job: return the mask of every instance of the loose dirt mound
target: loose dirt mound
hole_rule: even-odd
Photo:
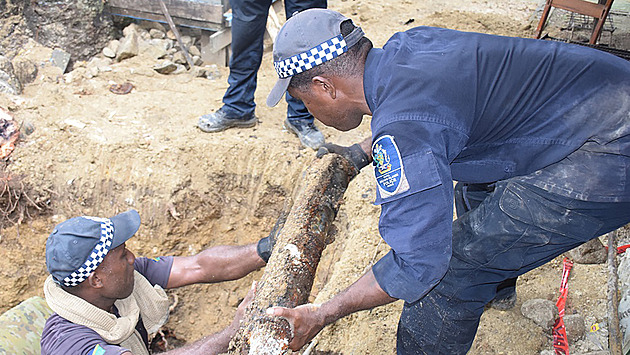
[[[130,208],[138,209],[144,222],[136,237],[127,244],[137,256],[190,255],[216,244],[239,244],[253,242],[266,235],[294,192],[295,183],[314,156],[313,151],[303,149],[295,137],[281,129],[286,107],[270,109],[262,104],[256,109],[261,122],[255,128],[204,134],[195,127],[198,116],[219,109],[226,86],[227,68],[220,68],[221,78],[210,80],[186,75],[166,76],[155,73],[146,58],[136,57],[111,66],[111,70],[92,78],[83,64],[76,62],[74,71],[64,75],[47,64],[51,50],[30,42],[22,43],[16,55],[25,57],[39,64],[39,74],[35,82],[26,86],[21,96],[0,95],[0,105],[11,110],[18,121],[33,124],[35,132],[23,138],[12,155],[6,173],[26,176],[28,194],[46,207],[37,216],[18,225],[7,223],[0,233],[0,312],[31,296],[40,294],[46,271],[43,257],[45,240],[53,225],[74,215],[111,215]],[[330,7],[354,18],[378,47],[395,32],[422,24],[498,34],[530,37],[530,18],[538,2],[525,0],[493,3],[454,0],[437,2],[356,0],[330,0]],[[348,286],[389,250],[378,235],[377,224],[380,208],[371,204],[375,195],[372,175],[367,170],[352,181],[336,220],[337,240],[324,251],[311,301],[322,302]],[[536,354],[551,347],[549,336],[519,313],[521,302],[535,297],[556,300],[562,265],[557,260],[519,279],[519,301],[513,311],[486,311],[472,353]],[[260,273],[255,273],[241,280],[214,285],[200,285],[169,292],[180,300],[167,325],[181,340],[190,341],[228,325],[240,300]],[[324,330],[316,339],[315,354],[394,354],[396,325],[401,301],[387,306],[349,316]],[[568,312],[576,311],[586,316],[589,324],[605,320],[605,266],[576,265],[571,279]],[[328,141],[348,145],[370,134],[368,119],[356,130],[345,134],[320,126]],[[271,53],[265,53],[256,100],[263,103],[276,78],[271,65]],[[128,95],[116,95],[109,91],[110,85],[130,82],[135,87]]]

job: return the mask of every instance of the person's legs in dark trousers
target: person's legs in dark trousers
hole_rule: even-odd
[[[287,118],[284,125],[288,130],[297,135],[304,146],[314,149],[318,149],[325,142],[323,134],[318,130],[314,124],[314,118],[306,108],[302,101],[294,98],[287,92],[285,96],[287,103]],[[310,0],[306,1],[294,0],[285,0],[285,12],[288,20],[294,13],[313,8],[327,8],[327,0]]]
[[[458,182],[455,187],[454,191],[456,212],[458,217],[462,216],[466,213],[479,206],[480,203],[494,191],[495,183],[483,184],[468,184]],[[495,298],[487,305],[498,310],[507,310],[514,307],[517,299],[516,292],[516,286],[517,278],[511,278],[501,283],[497,288],[497,293]]]
[[[264,46],[264,37],[271,0],[230,0],[233,14],[232,25],[232,40],[231,44],[232,54],[229,65],[230,71],[228,78],[229,86],[223,97],[223,106],[214,113],[203,115],[199,120],[198,128],[206,132],[216,132],[233,127],[251,127],[256,124],[254,95],[257,87],[257,73],[261,65]],[[292,97],[287,92],[286,97],[288,105],[287,112],[287,118],[284,123],[285,127],[299,138],[302,145],[317,150],[324,142],[324,137],[314,124],[314,119],[302,102]],[[310,8],[325,8],[327,4],[326,0],[311,0],[307,1],[287,0],[284,4],[288,19],[293,13]]]
[[[475,208],[453,222],[453,254],[447,273],[438,285],[419,301],[405,304],[399,322],[397,340],[397,354],[465,354],[472,345],[480,318],[487,303],[495,298],[499,284],[544,264],[559,255],[589,240],[618,228],[630,222],[630,203],[586,202],[554,194],[528,184],[508,180],[497,183],[494,191]]]
[[[216,132],[233,127],[250,127],[256,124],[254,95],[257,83],[257,72],[260,67],[262,60],[264,36],[271,0],[230,0],[233,15],[232,22],[232,40],[231,44],[232,54],[229,64],[230,70],[228,81],[229,86],[223,97],[223,106],[217,112],[204,115],[200,118],[198,127],[206,132]]]
[[[233,15],[232,24],[232,40],[231,44],[232,54],[229,64],[230,70],[228,81],[229,86],[223,98],[224,109],[229,116],[242,116],[254,113],[255,107],[254,96],[257,84],[257,73],[260,67],[262,60],[264,37],[271,0],[230,0]]]

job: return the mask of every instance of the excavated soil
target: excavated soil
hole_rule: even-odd
[[[276,78],[271,65],[271,52],[265,52],[256,95],[259,124],[254,128],[207,134],[195,128],[198,116],[219,109],[229,70],[221,67],[219,79],[194,78],[186,74],[166,76],[154,72],[148,58],[136,57],[111,65],[112,70],[91,78],[84,64],[75,63],[73,72],[63,75],[56,68],[46,65],[52,50],[25,40],[16,54],[38,63],[39,75],[20,96],[0,95],[0,106],[10,110],[18,122],[34,126],[34,133],[22,137],[1,177],[5,181],[23,176],[19,187],[21,209],[17,209],[0,233],[0,312],[34,295],[42,295],[42,283],[47,274],[43,257],[46,237],[56,223],[77,215],[109,216],[133,207],[139,211],[144,224],[127,246],[138,256],[191,255],[213,245],[251,243],[266,235],[293,195],[304,168],[314,159],[314,152],[301,147],[297,138],[282,129],[286,105],[268,109],[263,103]],[[495,1],[457,0],[420,1],[330,0],[329,7],[352,17],[379,47],[395,32],[420,25],[428,25],[511,36],[531,37],[537,16],[538,0]],[[377,226],[380,208],[372,204],[375,194],[373,176],[366,170],[351,182],[335,222],[336,240],[323,253],[310,301],[322,302],[352,283],[389,249],[379,236]],[[520,278],[517,307],[508,311],[488,310],[483,317],[471,354],[536,354],[553,348],[550,335],[520,314],[521,303],[531,298],[557,299],[562,267],[560,258]],[[237,281],[188,287],[168,292],[178,302],[166,326],[182,341],[192,341],[226,326],[252,282],[261,277],[262,270]],[[389,305],[354,314],[326,328],[315,340],[311,354],[394,354],[396,325],[401,301]],[[606,265],[575,265],[570,279],[567,312],[584,314],[588,326],[606,320]],[[370,134],[368,118],[357,130],[344,133],[319,125],[328,141],[348,145]],[[127,96],[110,93],[110,85],[130,82],[135,87]],[[584,341],[572,345],[572,351],[597,350],[595,346]]]

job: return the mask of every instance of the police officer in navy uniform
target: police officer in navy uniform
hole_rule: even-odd
[[[266,101],[273,107],[286,91],[303,102],[320,122],[346,132],[360,125],[364,115],[371,115],[372,138],[347,148],[326,144],[326,150],[342,154],[361,169],[372,159],[377,188],[376,203],[382,207],[378,230],[392,250],[351,286],[320,306],[304,305],[292,309],[273,307],[267,313],[288,318],[296,329],[290,348],[299,349],[325,326],[346,315],[401,299],[405,301],[397,332],[398,354],[464,354],[470,349],[484,308],[496,295],[500,285],[547,262],[573,248],[630,222],[630,63],[612,55],[589,48],[569,44],[455,31],[421,26],[395,35],[381,48],[374,48],[358,26],[335,11],[312,9],[293,16],[283,27],[274,46],[274,63],[279,79]],[[453,221],[454,181],[472,186],[490,186],[466,212]]]

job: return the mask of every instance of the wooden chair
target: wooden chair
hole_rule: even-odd
[[[551,7],[555,7],[595,18],[595,25],[589,43],[595,45],[600,35],[605,21],[609,13],[614,0],[598,0],[598,3],[582,0],[546,0],[546,3],[536,31],[537,31],[536,38],[540,38],[542,32],[549,15]]]

